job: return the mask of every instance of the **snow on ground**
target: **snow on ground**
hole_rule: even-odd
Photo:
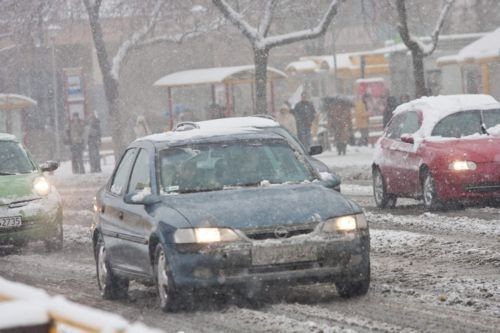
[[[73,174],[72,170],[71,161],[65,161],[61,162],[59,168],[53,172],[53,174],[48,177],[59,187],[63,186],[66,187],[76,186],[74,187],[92,187],[99,186],[105,183],[113,171],[115,165],[113,156],[111,156],[106,159],[106,164],[102,163],[101,164],[102,173],[88,173],[90,166],[88,162],[85,163],[86,174]]]
[[[332,151],[327,151],[314,157],[331,167],[329,168],[339,175],[343,183],[355,181],[362,181],[363,183],[371,181],[371,164],[373,160],[374,148],[372,147],[358,146],[348,146],[347,149],[346,155],[339,156],[336,152],[334,146]]]

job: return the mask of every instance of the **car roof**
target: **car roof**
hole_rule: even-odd
[[[439,96],[423,97],[398,106],[394,112],[395,115],[408,111],[417,110],[421,112],[423,116],[422,125],[419,131],[416,133],[423,137],[430,136],[433,128],[440,120],[450,115],[461,111],[472,110],[500,108],[500,103],[496,99],[489,95],[479,94],[464,94],[460,95],[451,95]]]
[[[258,140],[279,139],[285,141],[284,138],[277,134],[260,130],[252,127],[246,128],[214,128],[208,129],[194,128],[182,131],[171,131],[163,133],[155,134],[140,138],[133,142],[138,143],[147,141],[156,146],[161,145],[169,146],[182,145],[191,143],[212,142],[228,141],[247,140]]]
[[[199,121],[195,123],[201,129],[217,129],[226,128],[228,129],[254,127],[258,128],[273,127],[280,127],[279,123],[270,118],[263,116],[249,116],[247,117],[232,117],[216,119],[203,121]]]
[[[13,141],[18,142],[17,138],[14,135],[6,133],[1,133],[0,131],[0,141]]]

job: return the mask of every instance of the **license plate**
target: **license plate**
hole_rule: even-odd
[[[291,245],[261,246],[257,245],[252,248],[252,265],[263,265],[278,264],[298,262],[311,261],[317,260],[316,247],[311,245]]]
[[[0,228],[7,228],[20,227],[22,224],[22,220],[20,216],[16,216],[12,217],[0,217]]]

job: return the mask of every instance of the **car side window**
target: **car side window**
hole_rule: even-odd
[[[478,133],[481,133],[481,116],[479,111],[464,111],[462,112],[456,113],[448,116],[442,119],[434,128],[431,135],[433,136],[450,137],[461,138],[459,137],[471,135]]]
[[[394,117],[387,128],[385,136],[391,139],[399,139],[401,135],[401,130],[406,114],[399,114]]]
[[[119,195],[123,194],[127,184],[129,177],[131,168],[135,158],[136,154],[136,149],[134,148],[126,151],[125,154],[121,160],[119,165],[114,174],[110,189],[113,194]]]
[[[135,162],[131,176],[129,184],[127,193],[132,193],[141,191],[151,189],[150,180],[150,171],[149,154],[145,149],[141,149]]]
[[[417,112],[415,111],[411,111],[407,113],[403,123],[402,124],[401,128],[400,135],[407,134],[412,134],[416,132],[419,128],[419,117]]]

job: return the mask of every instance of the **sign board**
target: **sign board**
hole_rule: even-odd
[[[64,88],[66,119],[68,122],[74,114],[78,114],[81,119],[85,119],[87,114],[86,109],[86,98],[84,81],[84,77],[82,68],[63,68],[64,76]]]

